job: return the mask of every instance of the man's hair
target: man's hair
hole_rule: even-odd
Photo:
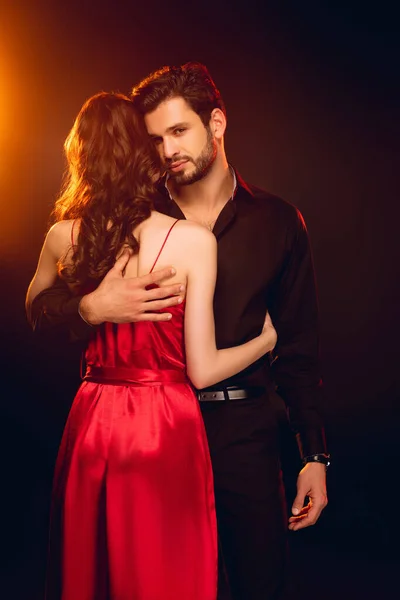
[[[209,124],[212,110],[219,107],[226,115],[225,106],[220,93],[212,79],[208,70],[203,64],[196,62],[189,62],[179,67],[166,66],[152,73],[132,89],[132,100],[138,111],[144,115],[155,110],[161,103],[175,97],[182,97],[194,112],[198,114],[205,126]]]

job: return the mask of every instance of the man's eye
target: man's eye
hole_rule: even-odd
[[[153,140],[152,140],[155,145],[160,145],[162,143],[162,139],[160,138],[153,138]]]
[[[174,132],[175,135],[180,135],[186,131],[186,129],[184,128],[177,128],[179,129],[175,129]]]

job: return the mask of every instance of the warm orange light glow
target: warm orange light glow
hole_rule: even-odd
[[[19,90],[21,77],[16,58],[15,49],[15,40],[10,40],[3,36],[0,38],[0,182],[2,191],[0,194],[0,206],[6,202],[3,191],[3,186],[6,180],[10,178],[10,172],[15,166],[14,158],[17,151],[17,140],[23,138],[23,127],[18,127],[17,116],[19,109]]]
[[[11,133],[12,125],[10,101],[12,97],[11,89],[12,83],[9,69],[7,69],[6,58],[2,48],[0,48],[0,175],[3,171],[4,163],[4,156]]]
[[[22,123],[19,123],[17,116],[20,112],[20,75],[13,46],[3,35],[0,42],[0,256],[2,260],[12,254],[12,246],[18,243],[23,210],[23,205],[21,201],[22,185],[18,186],[17,182],[22,180],[15,174],[22,170],[19,164],[20,149],[24,143],[25,129]]]

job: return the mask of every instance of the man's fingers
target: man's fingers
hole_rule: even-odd
[[[290,531],[296,531],[310,526],[314,523],[311,523],[308,517],[309,516],[304,515],[295,522],[290,523],[288,527]]]
[[[289,522],[294,522],[299,518],[307,514],[308,514],[309,510],[310,510],[311,506],[309,503],[306,507],[305,505],[296,516],[293,516],[289,518]]]
[[[145,295],[145,302],[148,303],[154,300],[166,299],[170,297],[182,296],[184,292],[184,286],[180,284],[174,284],[174,285],[157,288],[153,288],[150,290],[146,290]],[[164,306],[168,306],[167,304]]]
[[[300,514],[300,512],[303,508],[305,499],[306,499],[306,492],[304,492],[300,489],[298,489],[297,494],[292,506],[292,514],[296,516]]]
[[[313,517],[312,515],[308,514],[298,518],[295,522],[291,522],[289,525],[289,529],[293,531],[296,531],[304,528],[309,527],[315,524],[318,518],[319,517]]]
[[[165,312],[158,312],[177,305],[181,303],[183,300],[182,296],[174,296],[158,300],[148,301],[144,304],[146,310],[135,321],[164,321],[168,320],[172,318],[172,314]]]
[[[176,270],[172,267],[167,267],[148,274],[143,277],[143,282],[147,285],[154,284],[158,284],[164,280],[171,277],[176,274]]]
[[[305,507],[305,511],[301,510],[303,511],[297,516],[289,518],[289,529],[294,531],[314,525],[317,521],[324,507],[323,503],[316,505],[309,503],[309,505]]]
[[[145,303],[145,313],[153,312],[165,309],[180,304],[184,299],[180,296],[172,296],[174,297],[167,298],[160,300],[149,301]]]
[[[161,312],[163,313],[144,313],[134,320],[137,322],[140,321],[150,321],[154,322],[159,321],[167,321],[171,320],[173,314],[169,313]]]
[[[109,271],[115,274],[122,276],[123,272],[127,265],[131,257],[131,252],[126,248],[118,258],[115,262],[113,268]]]

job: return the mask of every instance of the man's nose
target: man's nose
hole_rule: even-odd
[[[163,150],[164,156],[167,160],[171,158],[175,155],[179,153],[179,149],[177,144],[173,138],[168,137],[164,139],[163,146]]]

